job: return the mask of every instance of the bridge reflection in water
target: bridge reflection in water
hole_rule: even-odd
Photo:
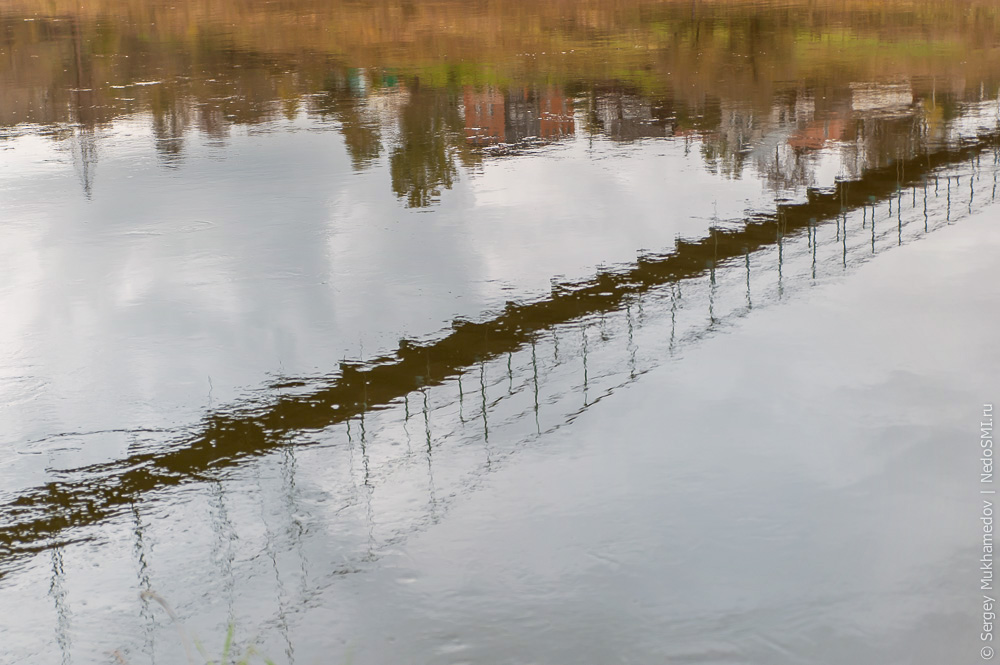
[[[342,574],[360,570],[384,551],[441,518],[452,503],[544,433],[558,429],[609,394],[706,337],[731,326],[752,311],[852,269],[891,248],[918,239],[994,201],[1000,158],[1000,133],[988,132],[962,145],[900,161],[824,191],[810,191],[806,200],[730,223],[720,222],[700,241],[679,241],[671,252],[641,255],[635,264],[608,269],[583,282],[554,283],[549,298],[514,304],[481,321],[456,321],[451,330],[431,342],[403,340],[394,354],[344,363],[331,375],[283,379],[261,389],[254,399],[214,410],[199,426],[152,441],[135,432],[133,454],[126,459],[67,472],[63,479],[18,495],[0,507],[0,576],[47,579],[48,596],[54,605],[56,641],[68,663],[72,620],[65,557],[107,532],[130,532],[139,588],[150,590],[155,581],[183,577],[190,543],[207,543],[216,569],[206,597],[226,602],[226,620],[237,621],[237,597],[249,587],[274,589],[277,613],[263,623],[284,635],[287,659],[294,661],[294,645],[288,634],[289,618]],[[141,649],[153,655],[161,628],[147,598],[140,614],[145,624]],[[170,544],[171,532],[205,529],[212,536]],[[164,502],[165,493],[185,495]]]

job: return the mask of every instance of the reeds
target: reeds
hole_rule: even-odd
[[[141,592],[140,597],[144,600],[153,600],[161,606],[170,618],[175,627],[184,650],[188,665],[196,665],[200,663],[207,665],[250,665],[253,659],[259,656],[265,665],[276,665],[273,661],[258,654],[254,645],[248,646],[241,656],[237,657],[232,653],[235,627],[232,623],[228,626],[222,650],[221,657],[217,660],[210,656],[208,652],[197,637],[189,634],[184,624],[163,597],[151,590]],[[115,650],[112,654],[120,665],[129,665],[128,661],[120,650]],[[195,650],[202,660],[195,660]]]

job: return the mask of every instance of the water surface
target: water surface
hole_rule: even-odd
[[[185,662],[183,640],[148,590],[169,601],[187,630],[217,650],[231,624],[239,650],[253,644],[279,662],[943,663],[978,659],[978,422],[1000,360],[988,331],[997,324],[995,195],[999,161],[1000,11],[990,2],[558,2],[550,4],[429,2],[13,2],[0,9],[0,633],[2,662],[115,662]]]

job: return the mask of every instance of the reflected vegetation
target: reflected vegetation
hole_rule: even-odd
[[[98,129],[126,116],[147,117],[157,152],[167,166],[182,158],[191,133],[224,142],[232,126],[265,124],[304,113],[331,120],[342,132],[355,169],[366,169],[378,159],[389,160],[393,191],[408,207],[428,206],[450,187],[461,170],[475,167],[484,157],[579,135],[602,135],[621,142],[672,136],[696,141],[709,169],[737,179],[749,168],[780,190],[812,185],[811,153],[827,148],[840,152],[847,178],[915,154],[946,139],[964,104],[996,96],[1000,10],[991,2],[829,2],[761,7],[751,2],[556,2],[540,8],[519,3],[405,2],[143,2],[120,3],[12,2],[0,10],[2,31],[0,123],[6,136],[42,131],[56,139],[77,141],[84,189],[90,190]]]

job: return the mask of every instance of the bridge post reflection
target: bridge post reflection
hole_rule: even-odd
[[[928,196],[921,207],[902,211],[893,167],[826,193],[812,193],[805,202],[780,205],[777,211],[750,216],[740,228],[713,226],[708,238],[679,242],[671,253],[641,255],[633,265],[605,270],[591,280],[555,284],[549,297],[530,303],[510,303],[494,317],[478,322],[458,321],[438,340],[420,343],[403,340],[396,353],[357,363],[344,361],[338,372],[327,377],[277,380],[259,402],[213,407],[195,435],[183,431],[174,444],[153,452],[137,451],[121,462],[76,470],[66,481],[35,488],[1,507],[0,547],[6,564],[39,551],[53,550],[68,535],[129,513],[140,563],[140,585],[149,585],[150,564],[141,507],[147,495],[183,486],[217,482],[222,472],[238,474],[265,462],[277,464],[282,474],[283,518],[291,530],[271,533],[273,553],[288,547],[299,550],[304,580],[306,532],[295,525],[301,468],[297,456],[310,449],[291,438],[334,441],[321,448],[332,464],[350,464],[353,488],[325,488],[341,502],[363,501],[365,543],[358,562],[377,557],[385,542],[400,538],[422,522],[416,517],[397,524],[378,515],[378,496],[422,492],[428,520],[436,520],[443,505],[516,451],[529,435],[517,427],[523,420],[537,436],[564,423],[611,391],[638,378],[651,367],[754,310],[831,274],[838,274],[866,260],[865,254],[888,249],[936,228],[929,220],[945,211]],[[420,488],[405,483],[403,470],[416,461],[380,446],[390,427],[401,427],[409,444],[410,396],[420,400],[426,442]],[[998,137],[984,136],[978,145],[923,157],[906,167],[914,186],[968,167],[971,150],[995,150]],[[463,375],[472,368],[479,371],[479,415],[473,422],[465,418]],[[870,198],[897,199],[895,234],[880,232]],[[481,441],[487,457],[471,467],[459,454],[464,439]],[[238,525],[227,526],[228,502],[222,493],[214,499],[218,532],[239,531]],[[871,235],[860,245],[848,228],[872,214]],[[294,594],[281,578],[286,612],[296,605],[287,599],[309,593],[302,583]],[[823,220],[836,225],[838,232],[821,241]],[[637,327],[632,305],[641,299],[643,325]],[[225,569],[226,549],[221,544],[220,577],[234,577]],[[970,177],[971,187],[994,187],[987,179]],[[992,199],[976,195],[974,210]],[[488,392],[495,383],[503,393],[494,399]],[[346,441],[338,444],[340,423],[346,428]],[[271,491],[259,484],[256,494],[262,499]],[[440,462],[448,480],[438,477]],[[521,433],[497,436],[500,430]]]

